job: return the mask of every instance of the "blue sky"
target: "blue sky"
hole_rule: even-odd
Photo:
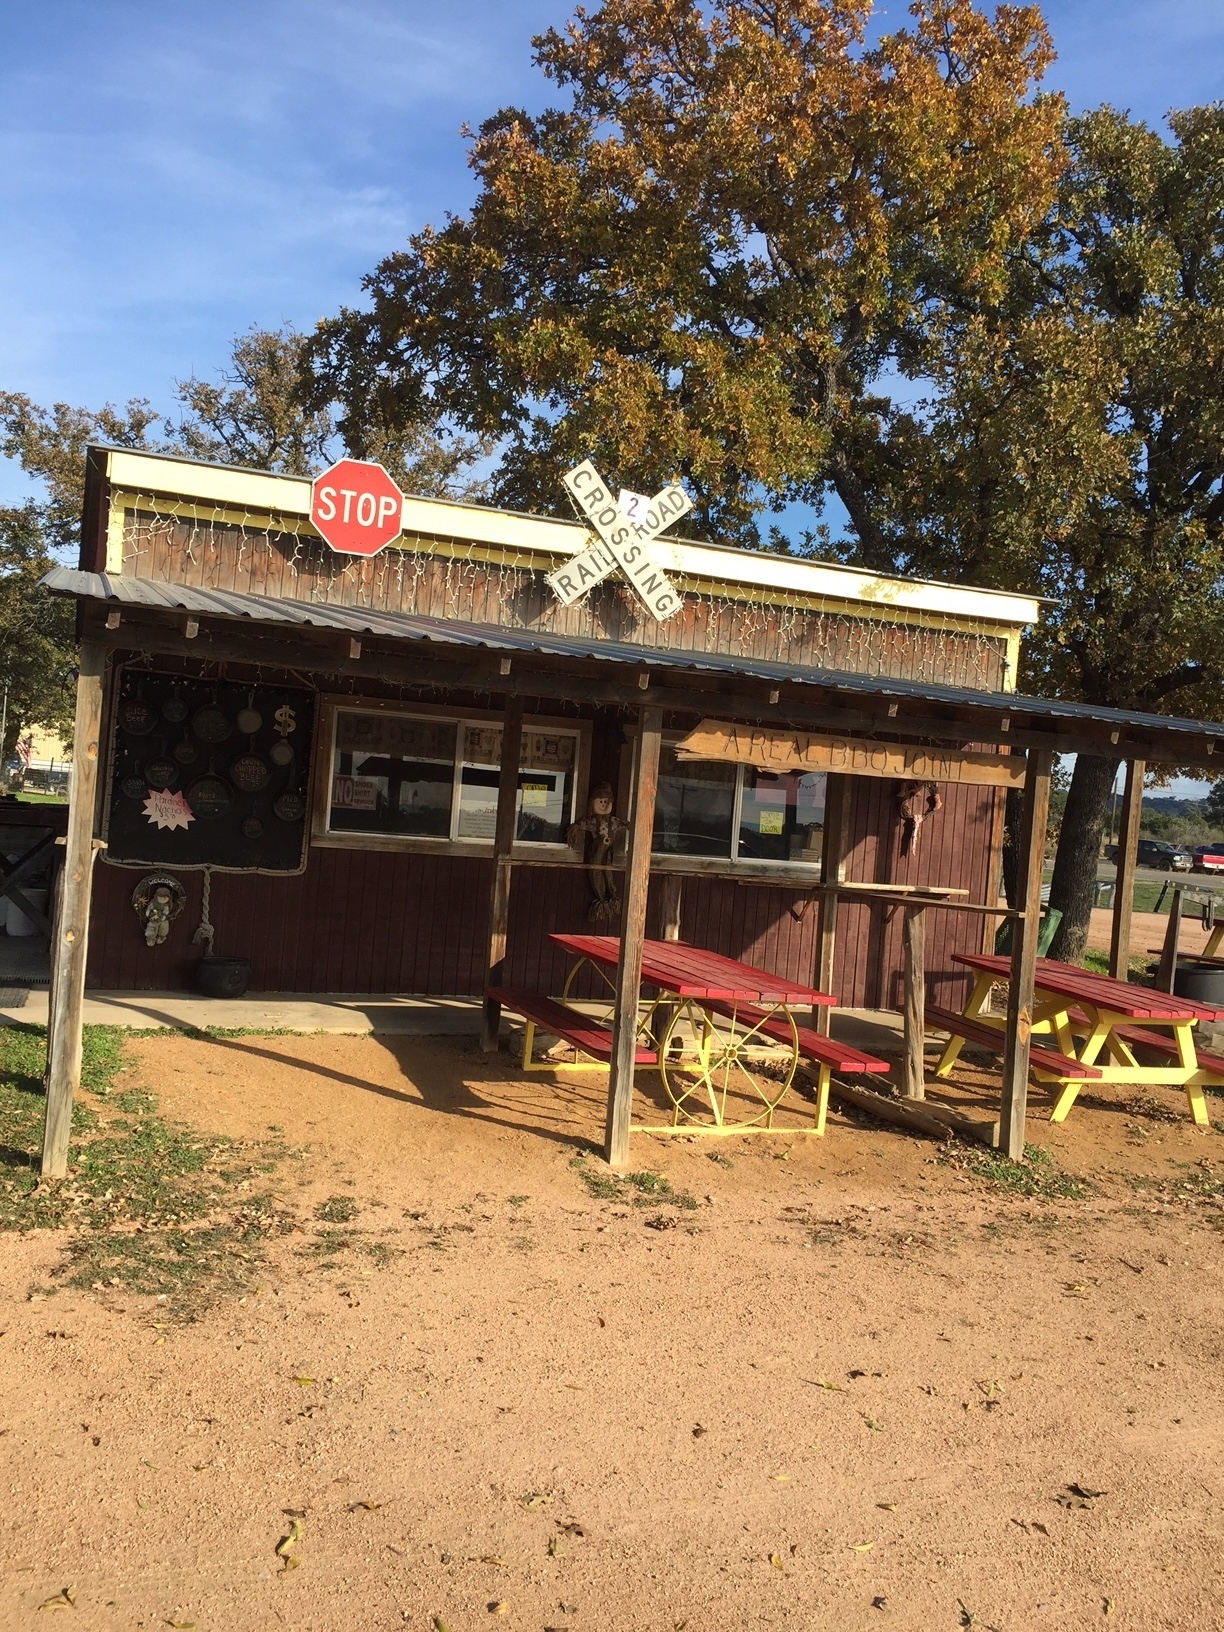
[[[138,395],[168,404],[172,380],[221,367],[233,335],[253,323],[306,325],[357,296],[360,277],[412,230],[467,205],[473,191],[458,127],[506,103],[542,106],[551,89],[530,63],[530,35],[570,14],[561,0],[212,0],[204,7],[163,0],[3,0],[0,17],[0,385],[89,407]],[[1156,122],[1168,107],[1211,99],[1224,89],[1224,5],[1218,0],[1053,0],[1046,10],[1061,55],[1049,79],[1081,107],[1108,99]],[[884,10],[885,26],[904,13],[899,3]],[[1,500],[16,479],[0,473]]]
[[[219,0],[196,6],[180,0],[0,0],[0,386],[89,408],[139,395],[170,409],[173,380],[220,369],[234,335],[252,324],[305,326],[358,297],[360,277],[412,230],[468,206],[473,189],[458,128],[507,103],[539,108],[553,90],[530,62],[530,35],[571,14],[564,0]],[[1108,100],[1156,123],[1167,110],[1224,95],[1224,3],[1220,0],[1051,0],[1045,9],[1060,55],[1047,81],[1082,108]],[[20,472],[0,462],[0,503],[26,491]],[[883,26],[903,20],[904,5],[882,7]]]

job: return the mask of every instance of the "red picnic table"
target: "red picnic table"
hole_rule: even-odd
[[[1037,959],[1032,1030],[1036,1036],[1053,1038],[1052,1049],[1037,1043],[1030,1052],[1033,1075],[1058,1087],[1051,1121],[1063,1121],[1085,1081],[1184,1087],[1195,1124],[1209,1126],[1202,1085],[1224,1086],[1224,1058],[1198,1051],[1192,1031],[1197,1022],[1224,1019],[1224,1010],[1118,980],[1054,960]],[[1010,958],[983,954],[954,954],[954,959],[975,971],[975,984],[962,1016],[928,1008],[928,1024],[951,1033],[935,1072],[946,1077],[966,1040],[1002,1048],[1002,1018],[984,1013],[992,987],[1010,978]],[[1134,1053],[1136,1047],[1165,1056],[1165,1064],[1141,1066]]]
[[[639,1017],[639,1039],[652,1041],[657,1051],[655,1064],[672,1105],[671,1124],[664,1131],[739,1132],[772,1129],[773,1112],[791,1087],[801,1057],[813,1060],[819,1068],[815,1133],[824,1133],[830,1070],[888,1070],[887,1063],[847,1048],[801,1024],[793,1010],[835,1005],[834,996],[725,956],[679,941],[646,940],[643,944],[641,981],[661,994],[644,1005]],[[617,969],[621,944],[618,936],[554,933],[549,939],[576,956],[565,985],[566,998],[584,965],[600,970],[611,994],[612,982],[605,973]]]
[[[725,1134],[802,1130],[773,1128],[773,1113],[789,1088],[802,1058],[817,1066],[817,1105],[811,1133],[824,1133],[831,1074],[858,1075],[888,1073],[890,1063],[817,1032],[793,1011],[835,1005],[832,995],[681,941],[644,941],[641,981],[661,994],[639,1005],[635,1066],[658,1071],[673,1108],[668,1126],[635,1126],[635,1132]],[[611,1059],[614,982],[608,975],[618,967],[621,940],[617,936],[555,933],[549,939],[575,956],[559,1000],[531,992],[489,987],[487,997],[526,1019],[521,1067],[526,1071],[557,1070],[556,1057],[537,1064],[532,1056],[536,1027],[556,1036],[601,1069]],[[582,969],[595,969],[607,992],[602,1000],[580,999],[582,1011],[572,1006],[573,992]]]

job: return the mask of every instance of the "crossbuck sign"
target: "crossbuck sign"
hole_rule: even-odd
[[[569,605],[620,567],[650,615],[663,622],[681,610],[682,598],[648,547],[663,530],[690,510],[693,503],[681,487],[673,484],[648,500],[623,493],[615,498],[588,459],[563,476],[563,482],[600,538],[563,567],[547,575],[547,581],[562,604]]]

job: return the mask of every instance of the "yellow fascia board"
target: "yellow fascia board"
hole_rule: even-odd
[[[688,541],[659,539],[654,544],[662,566],[682,576],[849,602],[886,609],[936,613],[977,622],[1022,626],[1037,621],[1041,603],[1034,597],[876,574],[841,564],[798,560]],[[309,479],[204,464],[122,450],[109,450],[108,474],[113,487],[212,503],[232,511],[263,511],[286,516],[308,517],[312,488]],[[579,552],[592,536],[583,524],[508,512],[441,499],[404,497],[402,519],[404,533],[435,536],[563,560]]]

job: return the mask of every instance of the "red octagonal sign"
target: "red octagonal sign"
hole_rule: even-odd
[[[311,522],[323,538],[338,552],[372,556],[401,534],[403,494],[384,468],[376,463],[345,458],[339,461],[312,482]]]

